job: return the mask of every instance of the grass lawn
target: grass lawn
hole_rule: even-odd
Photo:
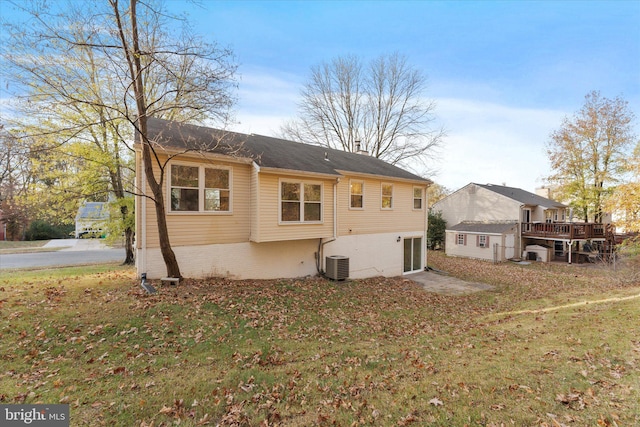
[[[144,295],[132,269],[112,266],[0,273],[0,403],[69,403],[72,426],[168,426],[172,425],[287,426],[337,425],[424,426],[623,426],[640,425],[640,285],[621,265],[616,272],[578,266],[533,264],[526,266],[446,258],[441,253],[430,253],[429,263],[456,276],[492,284],[495,290],[462,296],[444,296],[424,292],[416,283],[399,278],[333,282],[317,278],[268,281],[188,280],[175,287],[158,285],[159,295]]]
[[[4,254],[15,253],[25,253],[47,251],[57,250],[58,249],[44,248],[42,247],[50,241],[48,240],[39,240],[37,241],[0,241],[0,255]]]

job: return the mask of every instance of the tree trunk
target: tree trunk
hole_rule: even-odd
[[[145,138],[146,134],[146,117],[142,116],[139,120],[140,137],[141,137],[145,177],[153,195],[158,231],[159,241],[161,252],[167,271],[167,277],[182,278],[177,260],[171,246],[166,219],[164,196],[162,188],[162,177],[159,183],[156,179],[153,171],[150,142]]]
[[[131,75],[137,110],[137,136],[142,147],[142,154],[144,165],[144,173],[148,184],[152,192],[156,212],[159,241],[161,252],[167,271],[168,277],[181,278],[181,274],[178,263],[170,243],[166,218],[162,185],[164,172],[160,163],[156,162],[160,170],[160,183],[154,175],[151,143],[148,138],[147,129],[147,106],[145,100],[143,77],[143,67],[141,63],[142,54],[139,47],[136,6],[138,0],[130,0],[131,36],[132,50],[129,50],[127,39],[124,34],[124,28],[120,19],[117,0],[111,0],[115,12],[121,39]]]
[[[134,238],[135,234],[133,229],[128,226],[125,230],[125,259],[122,265],[133,265],[135,262],[135,257],[133,248],[134,242]]]
[[[133,229],[130,227],[126,227],[124,232],[125,236],[125,260],[123,261],[123,265],[133,265],[135,261],[134,251],[133,247],[134,243],[134,238],[135,234]],[[124,222],[126,223],[126,219],[128,212],[127,206],[121,206],[121,214]]]

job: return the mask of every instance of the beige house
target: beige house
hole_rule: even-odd
[[[157,178],[163,173],[169,236],[183,275],[187,277],[208,277],[221,276],[236,279],[259,279],[295,277],[325,273],[332,278],[361,278],[375,276],[394,276],[422,270],[426,264],[425,238],[427,213],[426,188],[432,182],[365,154],[351,153],[263,136],[234,133],[150,118],[148,122],[149,134],[162,165],[162,172],[154,162]],[[166,271],[159,247],[154,203],[148,198],[141,195],[136,198],[136,248],[137,270],[151,279],[164,276]],[[143,172],[144,168],[140,147],[136,147],[136,184],[146,194],[150,194]]]
[[[571,221],[569,207],[545,197],[516,188],[497,185],[471,183],[434,204],[433,211],[440,211],[447,224],[445,250],[448,255],[500,261],[516,258],[544,261],[563,260],[570,262],[591,256],[586,252],[602,245],[607,240],[605,224],[576,223]]]

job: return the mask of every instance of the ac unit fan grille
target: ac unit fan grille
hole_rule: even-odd
[[[333,280],[346,280],[349,276],[349,258],[344,256],[335,255],[326,257],[326,276]]]

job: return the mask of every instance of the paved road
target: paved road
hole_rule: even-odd
[[[44,252],[17,254],[4,254],[0,255],[0,269],[30,268],[63,266],[89,264],[123,262],[125,255],[124,249],[114,249],[106,247],[98,240],[83,240],[66,239],[64,240],[53,240],[44,247],[61,247],[62,249],[52,252]]]

